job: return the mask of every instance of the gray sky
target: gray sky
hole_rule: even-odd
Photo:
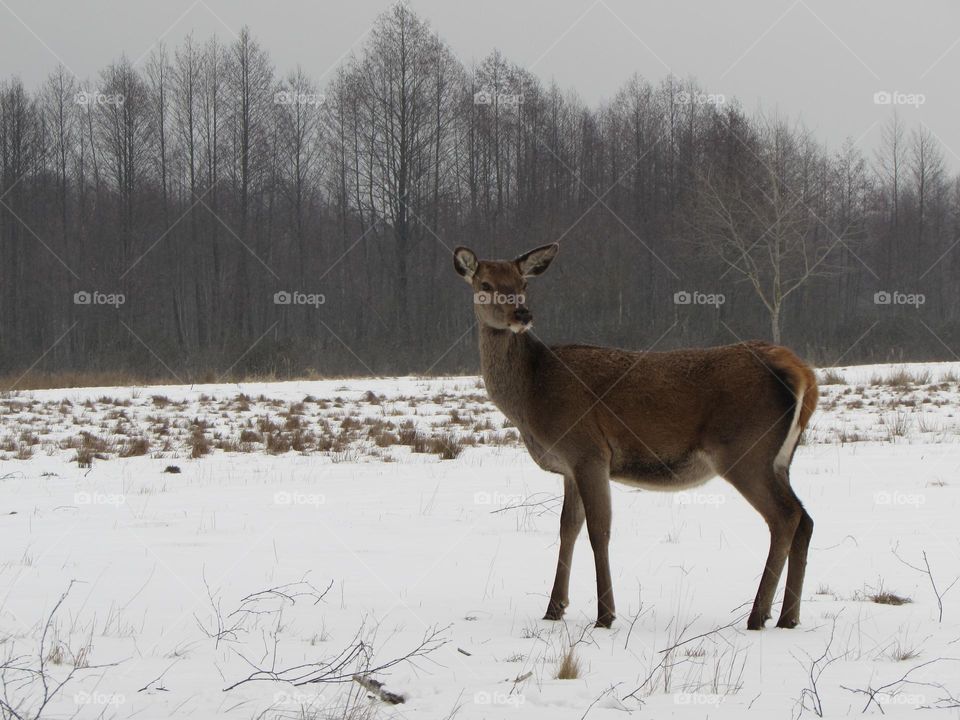
[[[875,92],[899,92],[900,113],[911,127],[923,123],[942,140],[948,166],[960,168],[960,4],[953,0],[732,0],[658,1],[642,0],[410,0],[410,5],[434,27],[465,63],[481,59],[495,47],[544,78],[575,89],[590,103],[610,96],[634,70],[655,81],[672,72],[682,78],[694,75],[708,91],[738,98],[748,110],[766,108],[798,116],[834,149],[849,135],[869,151],[879,142],[879,125],[891,111],[891,105],[875,104]],[[159,37],[174,45],[192,30],[200,40],[215,32],[227,40],[244,24],[249,25],[283,72],[300,64],[315,78],[325,74],[353,47],[360,47],[373,19],[389,4],[384,0],[353,0],[349,3],[312,3],[281,0],[0,0],[0,75],[18,74],[33,87],[60,61],[81,78],[90,78],[122,52],[139,59]]]

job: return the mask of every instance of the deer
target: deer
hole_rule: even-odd
[[[612,517],[611,480],[635,488],[664,491],[688,490],[719,476],[729,482],[764,519],[770,531],[769,551],[746,627],[759,631],[771,617],[774,596],[786,563],[788,570],[777,628],[797,627],[808,551],[814,523],[790,485],[790,467],[801,436],[817,406],[818,388],[814,371],[788,348],[757,340],[717,347],[643,352],[581,344],[548,346],[531,331],[533,316],[526,303],[527,281],[545,272],[560,250],[557,243],[535,248],[511,260],[480,260],[468,247],[457,247],[453,254],[454,269],[473,289],[482,376],[489,398],[517,429],[530,456],[539,467],[564,478],[556,573],[544,620],[560,620],[569,604],[569,584],[574,546],[585,522],[595,561],[598,612],[595,627],[610,628],[616,617],[609,556]]]

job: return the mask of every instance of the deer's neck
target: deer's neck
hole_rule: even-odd
[[[495,404],[513,423],[522,428],[526,418],[530,398],[534,390],[535,373],[544,346],[528,332],[519,334],[506,330],[497,330],[481,325],[480,340],[481,369],[487,392]]]

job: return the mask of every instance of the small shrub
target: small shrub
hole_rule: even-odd
[[[266,449],[268,453],[275,454],[282,454],[291,450],[291,444],[289,438],[281,432],[274,432],[266,436]]]
[[[465,446],[464,442],[459,438],[452,434],[445,435],[431,438],[428,443],[432,453],[439,455],[442,460],[451,460],[457,458],[462,452]]]
[[[407,420],[402,423],[399,429],[398,435],[400,444],[409,446],[414,453],[428,453],[432,452],[426,436],[417,429],[413,421]]]
[[[94,454],[92,449],[88,447],[81,447],[77,449],[75,459],[79,468],[83,469],[92,467],[92,462]]]
[[[882,580],[874,592],[865,593],[865,597],[872,602],[879,604],[898,606],[913,602],[911,598],[905,596],[901,596],[885,589]]]
[[[376,420],[368,429],[368,437],[372,439],[376,446],[382,448],[398,444],[400,440],[398,436],[392,430],[392,426],[388,423],[381,420]]]
[[[358,430],[361,426],[361,422],[353,415],[348,415],[342,419],[340,426],[341,432],[348,432]]]
[[[260,416],[257,420],[257,427],[260,432],[264,434],[269,434],[278,431],[280,427],[267,416]]]
[[[887,427],[890,438],[906,436],[912,423],[910,415],[904,411],[899,409],[892,413],[884,414],[880,419],[882,423]]]
[[[308,431],[297,430],[290,435],[290,447],[296,452],[306,452],[310,447],[313,441],[313,435]]]
[[[892,592],[884,591],[879,591],[879,592],[866,596],[873,602],[879,604],[891,605],[898,606],[911,603],[912,599],[908,597],[898,595]]]
[[[191,448],[190,458],[196,459],[205,456],[211,452],[211,444],[200,426],[195,426],[191,434],[189,443]]]
[[[140,436],[127,441],[120,451],[119,455],[124,458],[147,455],[150,450],[150,443],[148,438]]]

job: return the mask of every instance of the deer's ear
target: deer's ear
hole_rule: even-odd
[[[455,270],[462,276],[467,283],[472,283],[472,279],[478,268],[478,260],[474,252],[463,246],[455,248],[453,257]]]
[[[518,257],[514,260],[523,277],[531,277],[539,275],[546,271],[550,264],[557,254],[559,250],[559,244],[554,243],[552,244],[543,246],[530,251]]]

